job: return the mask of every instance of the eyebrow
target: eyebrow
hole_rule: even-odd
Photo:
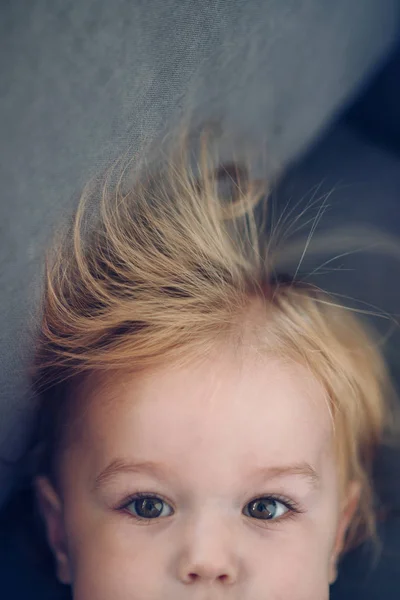
[[[302,462],[297,464],[268,467],[263,467],[255,470],[255,474],[268,480],[277,478],[293,476],[302,476],[312,488],[317,489],[320,485],[321,480],[319,475],[315,469],[307,462]]]
[[[165,481],[174,477],[175,472],[163,465],[151,461],[133,462],[120,458],[116,458],[96,477],[94,484],[94,490],[102,486],[115,477],[120,474],[126,473],[130,474],[147,473]],[[315,489],[319,487],[320,483],[320,477],[315,469],[308,462],[302,462],[297,464],[257,468],[252,472],[252,477],[259,479],[265,480],[281,478],[293,476],[299,476],[305,479],[310,486]]]
[[[140,473],[147,473],[161,480],[166,480],[172,476],[173,476],[173,472],[165,466],[155,462],[149,461],[133,462],[120,458],[116,458],[95,478],[94,488],[97,489],[116,476],[125,473],[135,474]]]

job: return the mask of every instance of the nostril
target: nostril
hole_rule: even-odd
[[[199,574],[194,572],[188,574],[188,579],[191,583],[194,582],[200,578]],[[216,577],[217,580],[222,582],[223,583],[227,582],[229,580],[229,576],[226,574],[222,574]]]

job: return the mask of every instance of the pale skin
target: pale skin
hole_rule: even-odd
[[[343,496],[339,489],[330,418],[325,390],[303,366],[257,355],[249,348],[240,359],[228,351],[215,353],[213,357],[184,368],[163,367],[147,375],[136,376],[93,390],[79,429],[62,462],[62,492],[57,493],[46,478],[37,478],[37,495],[46,524],[49,543],[56,558],[58,579],[72,586],[74,600],[306,600],[328,600],[330,583],[336,579],[336,566],[347,528],[358,505],[359,485],[351,481]],[[146,495],[148,500],[132,498],[138,491]]]

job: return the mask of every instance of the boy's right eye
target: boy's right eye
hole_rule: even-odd
[[[169,505],[161,498],[147,494],[135,494],[123,508],[131,514],[135,518],[142,521],[144,520],[148,521],[161,517],[169,516],[169,514],[162,514],[165,507]]]

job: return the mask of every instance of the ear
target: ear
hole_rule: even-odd
[[[329,579],[330,584],[334,583],[337,577],[337,563],[344,546],[346,533],[353,518],[359,504],[361,489],[361,485],[358,481],[353,481],[348,485],[348,489],[341,512],[337,529],[334,547],[332,552],[330,564]]]
[[[54,555],[57,568],[57,576],[60,582],[67,584],[71,584],[71,574],[70,563],[68,555],[63,511],[61,499],[50,482],[47,477],[36,477],[34,485],[38,507],[45,523],[48,543]]]

